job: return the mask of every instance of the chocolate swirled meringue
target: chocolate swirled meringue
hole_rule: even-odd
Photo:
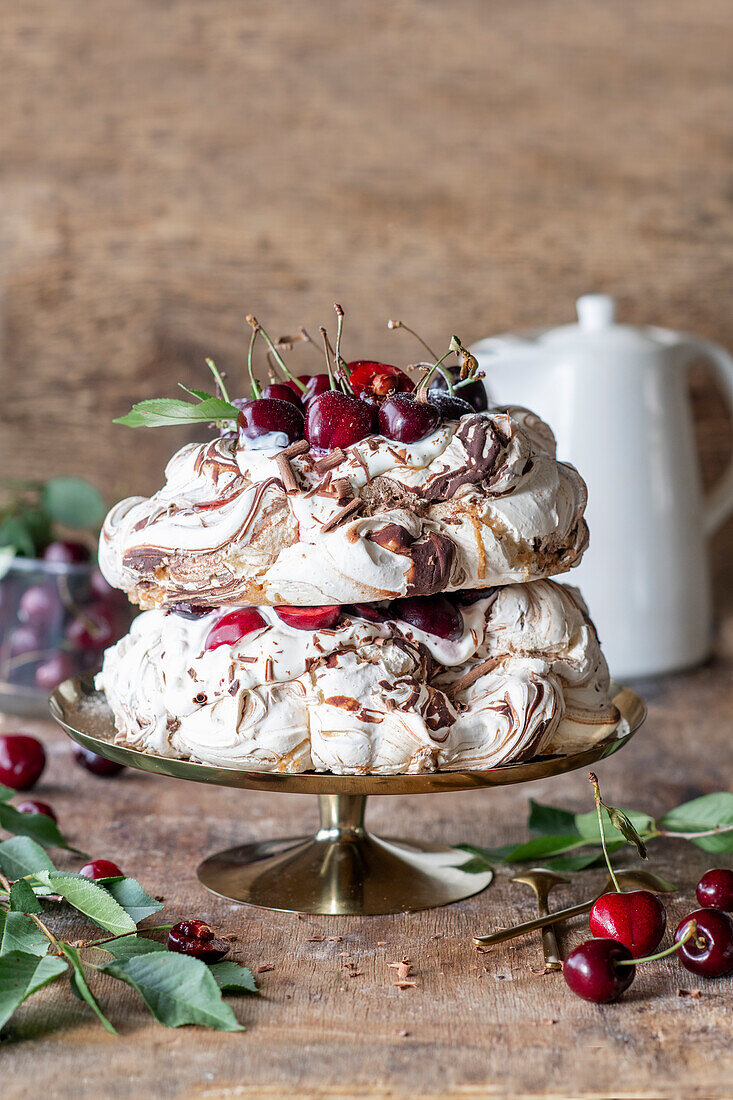
[[[243,448],[232,437],[183,447],[166,468],[166,485],[152,497],[125,499],[109,512],[100,541],[100,565],[107,580],[145,608],[165,608],[184,600],[199,606],[346,604],[528,581],[563,573],[578,562],[587,544],[585,484],[573,467],[557,461],[551,429],[524,408],[480,412],[447,423],[415,445],[400,444],[381,436],[370,436],[329,458],[326,465],[312,452],[289,459],[295,486],[284,483],[277,447]]]
[[[463,630],[455,641],[438,638],[394,617],[373,622],[347,611],[333,629],[299,630],[285,624],[273,608],[259,607],[264,624],[231,646],[206,649],[207,636],[222,614],[217,610],[193,618],[171,611],[151,610],[137,617],[129,634],[107,652],[97,681],[114,712],[118,741],[148,752],[241,769],[285,772],[330,771],[336,774],[388,774],[488,768],[542,754],[564,753],[605,738],[619,717],[609,697],[609,677],[593,626],[577,590],[548,581],[507,585],[462,606]]]

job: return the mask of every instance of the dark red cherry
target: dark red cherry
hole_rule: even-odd
[[[456,601],[461,606],[471,606],[480,601],[492,597],[497,590],[499,586],[493,586],[484,588],[461,590],[457,592],[451,593],[449,598]]]
[[[206,638],[205,650],[213,650],[222,645],[234,645],[247,635],[261,629],[267,625],[266,621],[255,607],[246,607],[237,609],[225,615],[214,624]]]
[[[43,662],[36,669],[34,675],[35,686],[42,691],[51,693],[63,682],[71,678],[77,672],[77,667],[69,654],[64,651],[59,651]]]
[[[443,420],[448,420],[461,419],[464,415],[474,414],[476,410],[465,400],[457,396],[452,396],[446,392],[445,393],[433,391],[429,393],[429,402],[437,408]]]
[[[21,621],[28,623],[32,626],[43,627],[51,623],[58,614],[64,610],[55,588],[47,588],[43,585],[34,585],[25,590],[20,599],[18,607],[18,616]]]
[[[281,605],[274,608],[279,618],[288,625],[297,629],[313,631],[323,629],[332,629],[338,621],[342,610],[340,605],[297,606]]]
[[[697,899],[701,906],[713,908],[729,912],[733,911],[733,870],[726,868],[715,868],[707,871],[701,878],[696,891]]]
[[[124,874],[114,862],[104,859],[97,859],[89,862],[80,869],[79,874],[85,877],[96,880],[106,878],[124,877]]]
[[[216,938],[210,926],[202,920],[193,919],[178,923],[169,932],[167,944],[169,951],[189,955],[210,964],[220,961],[229,951],[229,946],[226,942]]]
[[[197,606],[190,603],[182,601],[171,606],[168,610],[169,612],[190,620],[195,620],[204,617],[216,609],[212,606]]]
[[[349,383],[356,396],[378,407],[388,398],[399,392],[412,392],[415,386],[406,374],[395,366],[372,361],[353,361],[347,365],[350,372]]]
[[[272,383],[264,387],[261,395],[263,399],[275,399],[288,401],[293,404],[299,409],[301,408],[301,392],[293,383],[282,383]]]
[[[38,800],[25,800],[17,805],[16,808],[20,813],[38,814],[42,814],[50,818],[56,823],[57,817],[53,809],[48,803]]]
[[[389,613],[387,609],[381,607],[377,604],[359,604],[352,605],[354,614],[371,622],[383,622],[389,617]]]
[[[108,583],[99,569],[94,569],[90,577],[90,589],[93,596],[102,603],[117,603],[123,600],[123,593],[113,587]]]
[[[634,958],[640,958],[654,952],[662,940],[666,926],[666,910],[658,896],[645,889],[625,892],[609,892],[597,899],[590,912],[589,919],[590,930],[595,937],[614,939],[628,948]]]
[[[95,602],[82,610],[66,629],[66,638],[74,648],[85,652],[100,651],[105,649],[113,643],[117,636],[117,617],[116,610],[101,602]]]
[[[606,1003],[616,1001],[633,982],[635,974],[635,965],[617,965],[623,960],[628,963],[634,958],[624,945],[612,939],[597,938],[584,942],[570,952],[563,964],[563,976],[570,989],[582,998],[595,1003]]]
[[[0,734],[0,783],[17,791],[27,790],[34,786],[44,770],[46,758],[43,746],[36,738],[23,734]]]
[[[733,919],[726,913],[714,908],[703,908],[690,913],[680,924],[675,933],[675,942],[679,942],[684,936],[692,920],[697,924],[697,932],[679,948],[677,953],[683,966],[689,971],[707,978],[721,977],[733,973]]]
[[[455,396],[469,403],[474,411],[481,412],[488,409],[488,399],[485,387],[480,379],[475,379],[459,387],[455,392]],[[429,385],[429,392],[431,399],[434,393],[448,392],[447,382],[438,370]],[[447,370],[454,384],[460,380],[458,368],[451,368]]]
[[[442,595],[433,595],[429,596],[413,596],[393,601],[390,607],[390,617],[401,619],[417,629],[450,641],[458,640],[462,636],[464,629],[464,622],[460,610]]]
[[[73,753],[75,761],[86,770],[98,777],[109,778],[118,774],[124,769],[124,765],[101,756],[79,744],[73,744]]]
[[[328,374],[322,373],[314,375],[300,374],[297,379],[306,386],[305,393],[301,395],[301,399],[304,406],[315,397],[332,389],[331,382]],[[302,392],[291,381],[287,384],[296,389],[299,394]]]
[[[274,437],[270,442],[273,447],[285,446],[303,438],[304,430],[304,418],[299,408],[289,400],[284,400],[273,398],[262,398],[248,402],[241,410],[238,421],[240,439],[251,440],[261,439],[270,435]]]
[[[315,397],[307,403],[306,413],[305,436],[312,446],[323,450],[350,446],[374,432],[374,411],[372,407],[354,396],[330,390]]]
[[[40,634],[37,629],[29,624],[23,624],[13,629],[8,640],[9,656],[21,656],[27,654],[35,653],[43,648],[43,642]]]
[[[45,561],[60,564],[76,564],[88,561],[90,557],[90,550],[81,543],[74,541],[65,541],[57,540],[49,544],[44,550],[42,556]]]
[[[419,401],[412,394],[401,393],[386,400],[379,410],[378,418],[380,431],[386,438],[408,444],[415,443],[436,431],[441,422],[441,415],[436,406],[426,401]]]

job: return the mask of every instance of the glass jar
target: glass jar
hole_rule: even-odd
[[[0,709],[27,716],[45,716],[48,711],[48,695],[65,679],[100,667],[104,650],[127,632],[134,613],[123,594],[109,587],[93,561],[70,564],[15,557],[0,579]]]

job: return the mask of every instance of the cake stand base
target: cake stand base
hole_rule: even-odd
[[[471,862],[471,857],[461,849],[414,841],[378,839],[364,829],[366,795],[319,795],[320,829],[310,838],[279,839],[235,847],[209,857],[200,864],[197,872],[200,882],[212,892],[234,901],[286,912],[341,915],[382,914],[418,910],[458,901],[482,891],[493,880],[491,871],[467,872],[460,867]]]

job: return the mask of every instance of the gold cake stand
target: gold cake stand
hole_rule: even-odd
[[[483,771],[388,775],[339,776],[328,773],[287,774],[238,770],[149,754],[115,743],[113,717],[103,693],[95,691],[90,675],[62,683],[50,699],[51,713],[72,739],[102,756],[140,770],[210,784],[270,792],[317,794],[320,808],[320,827],[314,836],[271,840],[239,846],[208,857],[198,867],[198,878],[210,891],[228,899],[270,909],[297,913],[362,915],[412,911],[448,904],[476,894],[489,885],[493,872],[464,870],[472,858],[461,849],[414,840],[379,839],[363,827],[367,795],[423,794],[501,786],[531,781],[583,768],[616,752],[632,737],[647,715],[642,700],[628,688],[618,688],[613,699],[622,717],[606,739],[574,755],[545,757]]]

